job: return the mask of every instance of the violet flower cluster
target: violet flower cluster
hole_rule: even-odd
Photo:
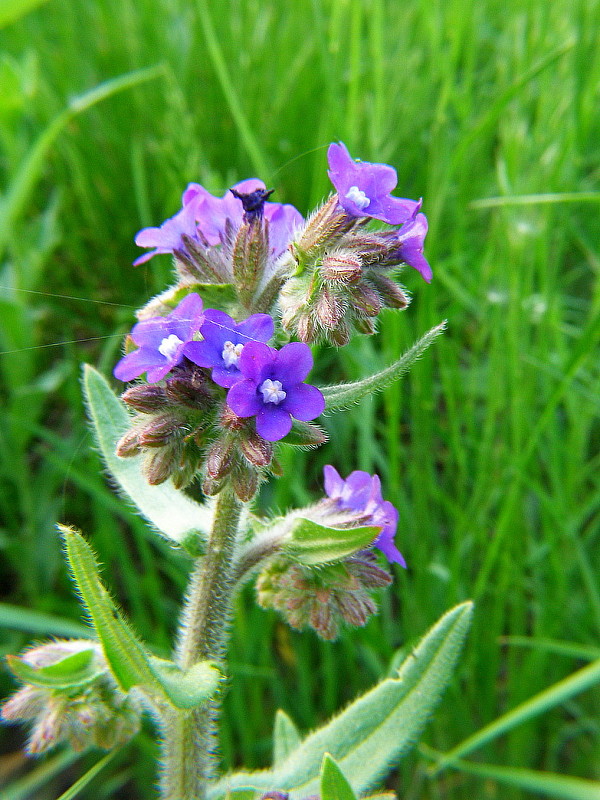
[[[274,442],[284,438],[291,430],[293,418],[305,421],[313,420],[324,411],[325,401],[319,388],[303,383],[314,364],[309,346],[298,342],[287,344],[279,351],[264,344],[273,336],[274,326],[272,318],[265,314],[256,314],[238,324],[226,313],[211,308],[204,312],[201,298],[193,293],[186,296],[170,314],[141,321],[134,326],[130,337],[139,348],[125,355],[114,368],[114,376],[121,380],[128,381],[146,372],[148,383],[158,382],[186,359],[199,366],[212,369],[212,380],[221,387],[228,388],[227,404],[239,418],[256,417],[256,430],[265,441]]]

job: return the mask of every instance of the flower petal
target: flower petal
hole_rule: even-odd
[[[338,499],[341,495],[344,483],[342,478],[334,467],[330,465],[324,465],[324,486],[326,494],[333,499]]]
[[[274,322],[271,316],[267,314],[254,314],[237,325],[237,331],[239,335],[239,341],[243,343],[246,338],[261,342],[266,342],[273,336],[274,330]]]
[[[113,371],[113,375],[118,379],[125,382],[129,381],[141,375],[149,369],[157,366],[157,361],[160,365],[165,363],[164,357],[155,351],[142,347],[127,354],[118,362]]]
[[[320,390],[316,387],[306,384],[300,384],[287,390],[287,395],[280,406],[290,413],[297,419],[303,421],[310,421],[322,414],[325,409],[325,400]]]
[[[266,403],[256,417],[256,429],[260,436],[268,441],[273,442],[278,441],[287,435],[291,429],[292,425],[292,420],[290,414],[281,407]]]
[[[278,352],[263,343],[253,341],[245,345],[239,359],[238,366],[244,377],[254,381],[255,385],[262,381],[271,372],[277,353]]]
[[[246,379],[237,382],[229,391],[227,395],[227,403],[237,416],[244,417],[255,416],[263,407],[263,402],[261,397],[257,393],[256,382]]]
[[[300,342],[292,342],[283,346],[277,353],[277,357],[273,372],[274,377],[281,381],[286,391],[290,387],[301,383],[306,377],[312,368],[313,364],[313,358],[311,350],[307,344]]]

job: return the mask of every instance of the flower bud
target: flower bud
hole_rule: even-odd
[[[21,675],[27,675],[27,683],[5,702],[1,710],[3,719],[10,722],[27,721],[31,723],[31,734],[26,748],[29,755],[42,753],[66,740],[76,752],[92,746],[110,749],[122,746],[139,730],[142,707],[132,694],[124,694],[116,687],[99,645],[89,640],[74,640],[53,642],[29,650],[21,658],[9,657],[9,665],[17,677],[22,680]],[[60,672],[44,671],[60,664]],[[57,683],[57,675],[61,675],[61,681]]]
[[[135,456],[140,454],[141,450],[139,442],[139,430],[134,427],[125,433],[118,442],[116,448],[116,453],[119,457],[124,458]]]
[[[299,254],[311,254],[311,251],[319,251],[337,241],[356,226],[357,220],[348,216],[339,206],[337,195],[333,195],[309,217],[303,229],[292,246]]]
[[[352,304],[354,309],[358,316],[376,317],[380,312],[382,307],[381,299],[376,290],[363,281],[360,284],[352,288]]]
[[[326,329],[331,331],[338,327],[342,321],[346,310],[346,305],[343,300],[334,293],[328,286],[324,285],[321,290],[317,299],[315,308],[317,317],[322,326]]]
[[[135,385],[126,390],[121,396],[121,399],[137,411],[144,413],[152,413],[164,409],[168,404],[164,389],[160,386],[155,384],[144,384],[142,385]]]
[[[359,256],[351,252],[344,251],[341,251],[324,256],[320,272],[323,280],[333,283],[354,283],[359,280],[362,274],[362,261]]]
[[[177,433],[181,425],[180,420],[171,414],[165,414],[152,417],[148,424],[141,428],[138,434],[138,441],[141,447],[163,447],[170,442]]]
[[[409,305],[410,299],[404,291],[403,288],[390,278],[377,270],[370,270],[369,277],[386,306],[391,308],[404,309]]]
[[[222,437],[215,442],[209,451],[206,461],[206,469],[209,476],[218,481],[224,478],[231,470],[235,463],[234,459],[235,451],[233,441],[227,437]]]
[[[239,499],[243,502],[249,502],[255,495],[258,489],[259,483],[259,475],[256,469],[244,461],[239,461],[233,471],[230,478],[232,487]]]
[[[233,275],[237,293],[243,305],[248,307],[265,271],[269,253],[269,242],[268,227],[261,218],[256,218],[248,222],[243,222],[238,231],[233,246],[232,257]]]
[[[240,438],[240,448],[244,456],[250,464],[259,467],[265,467],[270,465],[273,454],[273,444],[265,440],[255,432],[250,430],[247,436]]]

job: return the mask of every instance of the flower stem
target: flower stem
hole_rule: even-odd
[[[233,558],[241,508],[240,502],[229,487],[225,487],[217,497],[213,526],[205,555],[199,559],[191,576],[179,632],[176,662],[181,669],[187,670],[201,660],[223,661],[234,583]],[[161,792],[162,800],[203,800],[208,779],[212,778],[214,757],[216,747],[214,722],[217,711],[216,703],[212,701],[192,711],[179,711],[171,710],[164,715]]]

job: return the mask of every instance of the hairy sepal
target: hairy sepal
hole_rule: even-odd
[[[358,800],[350,784],[342,772],[339,766],[329,753],[326,753],[323,758],[320,777],[320,796],[321,800]]]
[[[6,657],[8,666],[13,675],[24,683],[39,687],[54,689],[80,688],[94,682],[102,672],[93,662],[95,651],[93,647],[66,656],[55,663],[42,667],[34,667],[22,658],[10,655]]]
[[[338,561],[368,547],[377,537],[381,532],[381,528],[377,526],[367,526],[347,528],[329,527],[305,518],[299,517],[292,522],[289,535],[282,551],[298,562],[308,566],[314,566]]]
[[[426,635],[415,649],[403,662],[396,677],[385,679],[318,730],[310,734],[274,769],[252,773],[235,773],[216,783],[208,792],[208,800],[215,800],[238,788],[251,788],[263,792],[273,787],[290,793],[293,800],[320,793],[320,770],[324,754],[329,753],[336,761],[356,795],[362,795],[375,788],[383,778],[415,745],[450,680],[471,621],[473,604],[466,601],[447,612]]]
[[[343,384],[320,387],[326,403],[326,412],[334,412],[345,408],[376,392],[387,388],[402,377],[446,328],[446,322],[444,321],[430,330],[422,337],[405,353],[395,362],[383,370],[359,381]]]
[[[184,493],[176,489],[170,481],[157,485],[150,485],[143,472],[141,456],[122,458],[116,455],[116,445],[133,423],[125,406],[115,395],[104,377],[90,365],[84,365],[83,386],[89,415],[94,427],[96,440],[107,467],[117,484],[152,526],[170,540],[184,547],[193,546],[197,539],[206,539],[212,524],[212,511],[210,507],[195,502]]]

